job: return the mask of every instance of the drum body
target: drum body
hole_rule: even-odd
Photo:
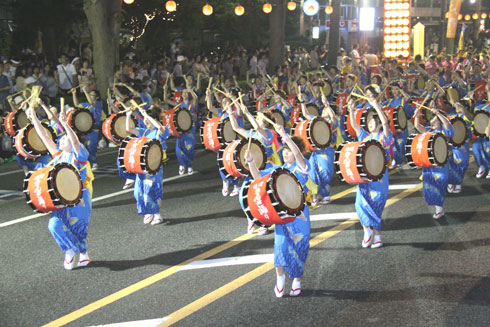
[[[475,112],[472,126],[473,128],[473,134],[478,137],[486,137],[485,131],[489,123],[490,117],[490,113],[484,110],[475,110]]]
[[[387,115],[390,122],[390,130],[392,131],[393,135],[397,135],[397,134],[406,130],[407,126],[407,120],[404,108],[401,106],[397,106],[399,107],[387,107],[383,108],[383,110],[386,114]]]
[[[294,127],[294,135],[302,137],[305,142],[307,150],[311,152],[311,151],[320,150],[324,149],[330,145],[332,138],[332,134],[333,132],[330,124],[325,119],[320,117],[317,117],[311,120],[305,120],[297,123]]]
[[[443,167],[446,163],[448,159],[448,144],[443,134],[439,133],[426,132],[422,134],[413,134],[408,137],[405,149],[405,155],[410,166],[413,168],[417,167],[422,168],[432,168]]]
[[[162,115],[162,124],[168,128],[172,136],[179,137],[191,130],[192,126],[192,117],[189,111],[185,108],[178,107],[167,111]]]
[[[355,113],[355,119],[358,125],[363,128],[367,130],[367,124],[368,120],[371,116],[376,114],[375,110],[371,108],[365,109],[367,108],[360,108],[362,109],[358,109]],[[355,131],[351,124],[350,119],[351,114],[350,113],[346,116],[345,123],[346,127],[345,129],[351,137],[355,137],[357,136]]]
[[[372,181],[376,181],[382,178],[386,171],[387,161],[384,148],[382,147],[381,143],[373,139],[365,142],[354,142],[344,143],[339,146],[335,153],[335,159],[334,163],[336,174],[338,174],[341,180],[353,185],[367,183]]]
[[[81,134],[86,134],[91,132],[94,125],[94,119],[92,113],[87,109],[77,109],[70,111],[67,115],[67,120],[68,124],[76,133]]]
[[[30,123],[24,110],[18,110],[14,111],[7,114],[4,118],[4,128],[7,133],[11,136],[15,135],[17,131],[26,126]]]
[[[121,168],[130,173],[145,174],[155,175],[159,170],[162,164],[163,156],[162,144],[157,140],[152,139],[145,137],[137,138],[127,137],[122,143],[119,150],[118,158]]]
[[[296,104],[296,95],[297,94],[293,93],[288,96],[287,101],[291,106],[295,106]]]
[[[120,144],[126,138],[132,134],[126,130],[126,117],[125,113],[114,113],[107,118],[104,122],[102,126],[102,131],[103,135],[111,141],[116,144]],[[131,116],[130,119],[130,127],[135,128],[137,125],[135,118]]]
[[[219,150],[218,163],[219,168],[226,177],[227,178],[231,177],[236,178],[248,176],[250,172],[248,168],[248,163],[246,157],[246,152],[248,148],[248,139],[243,139],[241,140],[236,140],[227,145],[226,148]],[[252,139],[250,145],[250,149],[257,167],[259,170],[263,170],[265,167],[267,159],[265,149],[263,145],[258,140]]]
[[[301,185],[297,178],[289,170],[282,168],[278,168],[271,173],[263,177],[247,183],[242,187],[242,191],[243,204],[247,215],[255,218],[265,225],[284,224],[291,222],[304,210],[305,204],[305,199]]]
[[[79,203],[82,196],[82,182],[79,174],[75,167],[66,163],[60,163],[55,165],[42,168],[35,171],[30,171],[24,180],[24,191],[27,202],[35,211],[47,213],[68,207],[74,206]]]
[[[486,84],[485,80],[481,80],[477,81],[474,81],[469,84],[471,84],[470,86],[471,90],[475,90],[474,95],[475,100],[479,102],[482,102],[487,97],[486,88],[485,89]]]
[[[201,139],[206,149],[217,152],[222,148],[237,138],[237,134],[233,129],[231,125],[230,119],[228,117],[221,119],[220,117],[216,117],[207,120],[201,128]]]
[[[48,151],[46,147],[39,136],[37,132],[32,124],[28,124],[28,125],[18,131],[14,138],[15,147],[19,155],[20,155],[26,159],[34,160],[48,153]],[[55,142],[56,138],[55,134],[50,127],[46,123],[41,123],[50,137]]]
[[[335,102],[336,102],[337,112],[338,115],[345,115],[347,111],[347,99],[349,95],[348,93],[341,93],[337,95]]]
[[[464,145],[468,137],[467,125],[466,124],[463,118],[459,117],[454,117],[450,119],[450,121],[454,130],[454,136],[449,140],[449,144],[453,146],[454,147],[460,147]]]
[[[290,117],[290,121],[292,125],[296,124],[297,122],[301,120],[302,116],[302,112],[301,105],[297,105],[292,108]]]

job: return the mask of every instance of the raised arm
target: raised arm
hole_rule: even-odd
[[[235,117],[234,117],[232,109],[230,105],[227,105],[226,108],[223,108],[227,111],[230,121],[231,125],[234,131],[240,135],[245,138],[249,137],[248,136],[247,130],[246,130],[238,125],[238,124]]]
[[[65,113],[63,109],[60,113],[60,117],[59,122],[60,120],[61,125],[65,131],[66,135],[71,143],[72,147],[76,154],[80,153],[81,144],[76,134],[69,125],[67,121]]]
[[[73,88],[69,91],[72,93],[73,101],[75,108],[82,108],[82,107],[79,102],[78,98],[76,94],[76,90],[77,89]]]
[[[256,179],[261,177],[260,172],[257,167],[252,154],[249,150],[247,150],[245,155],[246,155],[247,162],[249,166],[249,170],[251,174],[253,179]]]
[[[355,117],[355,111],[354,102],[350,97],[347,103],[347,104],[349,112],[348,119],[350,119],[350,124],[354,130],[357,136],[358,135],[359,135],[361,130],[359,125],[357,123]]]
[[[384,135],[387,139],[390,135],[390,130],[389,121],[385,114],[384,113],[380,105],[376,100],[374,97],[372,97],[368,96],[369,102],[374,109],[375,109],[382,124],[383,132]]]
[[[445,129],[449,129],[452,126],[449,120],[445,115],[441,113],[441,111],[437,109],[433,109],[432,111],[440,120],[444,126]]]
[[[207,109],[214,114],[218,115],[218,111],[216,107],[214,105],[212,100],[213,92],[209,89],[207,89],[206,92],[206,101]]]
[[[125,127],[127,131],[134,135],[138,135],[139,134],[138,130],[134,127],[131,127],[130,120],[131,114],[132,116],[132,112],[133,111],[129,110],[126,112],[126,116]]]
[[[420,133],[424,133],[426,132],[425,128],[421,122],[420,119],[421,119],[421,115],[419,114],[423,108],[419,106],[415,111],[414,114],[414,126],[419,132]]]
[[[276,124],[275,123],[274,127],[279,136],[281,136],[284,142],[292,152],[294,156],[296,161],[300,167],[304,171],[306,171],[307,167],[307,165],[304,157],[299,149],[292,139],[289,136],[286,132],[283,126]]]
[[[164,135],[166,130],[166,127],[161,124],[160,122],[149,115],[146,110],[140,109],[140,111],[145,119],[146,119],[152,124],[154,128],[157,128],[162,135]],[[128,122],[128,119],[127,120]]]
[[[337,120],[336,119],[336,115],[334,111],[331,107],[327,99],[323,93],[322,95],[322,102],[324,106],[324,108],[322,112],[322,117],[324,118],[328,118],[333,121]]]
[[[83,91],[87,99],[87,100],[91,106],[95,107],[96,105],[95,101],[92,98],[89,94],[87,90],[87,88],[85,85],[83,88],[82,86],[82,91]]]

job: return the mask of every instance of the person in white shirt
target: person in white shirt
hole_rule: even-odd
[[[57,65],[57,71],[55,75],[55,78],[61,91],[67,94],[69,90],[75,86],[74,80],[77,74],[76,70],[73,64],[69,63],[67,55],[63,54],[60,59],[61,64]]]
[[[361,59],[360,55],[358,49],[359,51],[359,44],[354,44],[353,48],[351,52],[351,56],[356,62],[358,64],[360,63]]]

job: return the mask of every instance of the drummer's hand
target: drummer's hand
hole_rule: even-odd
[[[66,124],[67,122],[66,114],[65,111],[61,111],[59,115],[59,119],[62,124]]]
[[[212,93],[211,89],[209,87],[206,91],[206,96],[211,97]]]
[[[329,107],[330,106],[327,99],[325,95],[324,94],[321,96],[322,102],[324,105],[324,106],[328,107],[327,106]]]
[[[352,111],[350,112],[354,111],[354,100],[352,98],[348,98],[350,99],[347,102],[348,107],[349,111]]]
[[[30,107],[25,110],[25,111],[27,118],[31,121],[33,120],[34,112],[34,110]]]
[[[278,124],[274,124],[274,127],[276,131],[280,136],[284,138],[285,136],[286,138],[287,134],[283,126]]]
[[[131,116],[132,112],[133,111],[129,110],[127,111],[126,112],[126,117],[127,117]]]
[[[485,128],[485,133],[487,137],[490,137],[490,126],[487,126],[486,130]]]
[[[75,95],[76,93],[76,88],[72,88],[72,90],[71,88],[69,92]]]

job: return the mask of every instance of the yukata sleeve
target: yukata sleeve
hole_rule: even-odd
[[[451,124],[447,130],[443,125],[442,129],[443,133],[446,137],[450,138],[454,137],[454,129]]]
[[[361,127],[360,128],[360,132],[357,137],[358,139],[358,141],[362,141],[366,138],[369,137],[369,133]]]

